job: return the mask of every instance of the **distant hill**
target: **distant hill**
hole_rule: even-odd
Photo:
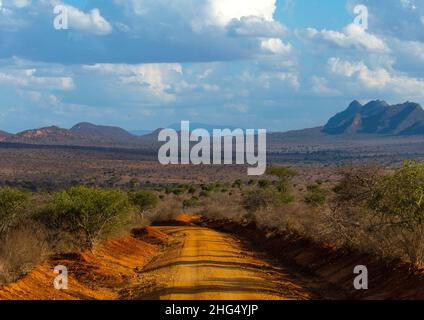
[[[30,144],[56,144],[71,145],[76,144],[81,145],[85,145],[89,142],[88,138],[77,135],[66,129],[63,129],[56,126],[51,126],[42,128],[27,130],[8,137],[3,141],[8,142]]]
[[[54,126],[28,130],[13,135],[9,134],[2,141],[4,142],[30,144],[51,145],[64,145],[87,146],[103,146],[107,147],[122,146],[136,146],[139,142],[137,137],[118,127],[100,126],[89,123],[80,123],[69,129],[65,129]]]
[[[373,146],[383,143],[388,144],[403,145],[413,140],[419,143],[423,142],[424,132],[424,111],[419,104],[411,102],[395,105],[390,105],[384,101],[376,100],[363,105],[357,101],[353,101],[346,110],[333,116],[324,127],[285,132],[269,132],[267,140],[268,150],[274,152],[315,152],[319,150],[330,150],[356,146],[361,147],[365,144],[369,144]],[[157,140],[161,128],[143,135],[136,135],[118,127],[91,124],[86,122],[76,124],[70,130],[53,126],[28,130],[15,134],[0,131],[0,142],[42,145],[82,146],[97,147],[135,148],[141,149],[156,150],[163,144]],[[213,129],[237,129],[233,126],[211,125],[199,123],[190,123],[190,130],[202,128],[212,133]],[[177,131],[181,130],[181,123],[169,126]],[[391,141],[383,140],[387,137],[393,137]]]
[[[142,136],[147,135],[153,132],[155,130],[130,130],[132,131],[128,131],[132,134],[136,136]]]
[[[9,137],[13,135],[13,134],[0,130],[0,141],[3,141]]]
[[[83,122],[77,124],[69,130],[71,133],[88,138],[91,140],[96,140],[105,142],[118,143],[127,143],[135,140],[135,136],[123,129],[118,127],[110,126],[95,125],[90,123]]]
[[[390,105],[386,101],[376,100],[363,105],[357,101],[353,101],[346,110],[332,117],[324,127],[323,132],[330,135],[349,134],[376,134],[399,135],[420,135],[424,134],[424,110],[419,104],[411,102],[406,102],[402,104]]]

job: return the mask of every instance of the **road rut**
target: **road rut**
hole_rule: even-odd
[[[154,227],[159,231],[169,235],[174,243],[141,271],[140,288],[133,290],[133,299],[193,300],[256,300],[309,299],[314,296],[307,288],[304,282],[277,264],[265,258],[259,253],[252,251],[241,241],[230,235],[209,229],[196,226],[174,226],[170,227]]]

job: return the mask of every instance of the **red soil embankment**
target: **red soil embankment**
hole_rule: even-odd
[[[157,253],[160,249],[160,244],[166,241],[167,236],[149,228],[134,231],[132,237],[126,237],[115,240],[109,240],[95,248],[93,252],[87,251],[80,253],[63,254],[53,257],[16,282],[0,288],[0,300],[63,300],[86,299],[119,299],[119,290],[137,282],[138,278],[137,269],[144,267]],[[53,272],[56,265],[62,265],[67,267],[69,277],[67,290],[55,290],[53,281],[57,275]]]
[[[214,221],[203,220],[199,223],[210,228],[229,233],[247,239],[260,249],[267,252],[287,265],[291,265],[298,270],[303,271],[307,274],[312,274],[327,283],[334,290],[341,292],[341,296],[350,299],[424,299],[424,272],[411,272],[409,265],[398,262],[387,264],[374,255],[355,252],[347,249],[334,249],[328,246],[324,246],[304,237],[259,229],[255,224],[243,225],[228,220]],[[352,272],[357,265],[363,265],[368,268],[369,290],[355,290],[353,284],[354,279],[357,275]]]

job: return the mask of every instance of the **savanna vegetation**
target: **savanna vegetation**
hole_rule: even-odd
[[[346,247],[365,252],[371,252],[384,259],[401,259],[414,265],[424,262],[424,163],[406,160],[401,166],[389,170],[376,165],[342,167],[334,180],[302,181],[302,174],[292,168],[277,166],[268,168],[266,175],[258,179],[238,179],[222,182],[177,183],[165,185],[140,186],[136,181],[131,182],[128,188],[105,188],[83,185],[69,187],[64,190],[31,192],[26,190],[9,187],[0,188],[0,284],[14,281],[50,255],[81,250],[92,250],[102,241],[128,233],[134,228],[140,228],[154,221],[163,221],[175,219],[182,212],[201,214],[210,219],[230,219],[244,224],[254,222],[258,227],[295,234],[337,247]]]
[[[7,187],[0,189],[0,283],[10,282],[15,280],[49,255],[87,249],[92,250],[95,245],[109,238],[121,235],[132,228],[148,225],[149,221],[149,212],[153,213],[159,201],[155,192],[143,190],[132,190],[127,192],[122,190],[77,186],[61,191],[50,193],[31,193],[19,189]]]
[[[214,219],[231,219],[244,223],[255,222],[260,228],[278,229],[284,232],[296,234],[337,247],[347,247],[352,249],[374,254],[384,260],[400,259],[414,265],[421,264],[424,260],[424,163],[415,161],[406,161],[400,166],[390,170],[377,165],[365,165],[344,167],[339,170],[337,181],[324,181],[317,179],[313,184],[297,185],[292,180],[297,174],[294,170],[283,167],[274,167],[267,170],[269,180],[260,179],[257,183],[236,181],[229,195],[211,194],[207,201],[202,202],[202,213]]]

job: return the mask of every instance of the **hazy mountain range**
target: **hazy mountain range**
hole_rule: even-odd
[[[410,102],[396,105],[389,105],[384,101],[376,100],[363,105],[357,101],[353,101],[346,110],[333,116],[324,127],[279,133],[269,133],[269,140],[270,144],[277,144],[284,139],[301,143],[312,138],[316,141],[320,139],[327,141],[344,139],[342,137],[360,135],[362,140],[366,135],[372,135],[373,139],[379,136],[385,137],[390,136],[415,136],[424,135],[424,111],[419,104]],[[96,125],[89,123],[79,123],[69,129],[65,129],[54,126],[28,130],[15,134],[0,131],[0,141],[11,143],[53,145],[95,146],[116,147],[154,147],[158,145],[157,137],[159,129],[147,134],[139,135],[148,132],[142,130],[131,133],[119,127]],[[215,126],[198,123],[191,123],[191,129],[203,128],[210,132],[214,129],[235,128],[230,126]],[[181,125],[175,124],[168,127],[178,130]]]

